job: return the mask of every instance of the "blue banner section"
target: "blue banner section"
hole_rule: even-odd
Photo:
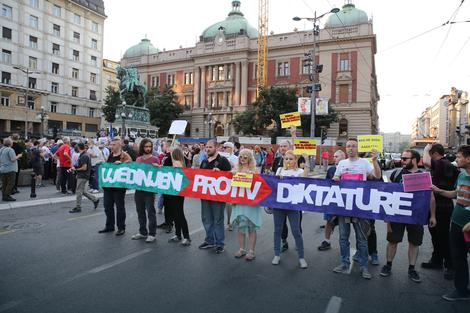
[[[259,204],[268,207],[326,213],[337,215],[382,220],[401,223],[426,225],[428,221],[431,196],[431,191],[403,192],[403,184],[368,181],[347,181],[335,182],[330,180],[286,177],[282,178],[266,175],[261,175],[272,190],[268,196],[261,200]]]

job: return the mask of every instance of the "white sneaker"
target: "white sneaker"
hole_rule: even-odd
[[[184,238],[181,243],[182,246],[187,246],[191,245],[191,240],[186,238]]]
[[[99,190],[94,189],[90,192],[94,194],[100,193],[99,192]]]
[[[130,238],[133,240],[138,240],[148,238],[148,236],[143,235],[139,233],[134,235]]]
[[[278,265],[280,262],[280,256],[274,256],[273,260],[272,261],[272,265]]]
[[[156,240],[155,236],[154,236],[148,235],[150,236],[147,236],[146,242],[149,243],[155,242]]]
[[[299,264],[301,269],[305,269],[309,266],[308,265],[305,259],[301,258],[300,260],[299,258]]]

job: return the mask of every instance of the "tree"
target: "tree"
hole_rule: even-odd
[[[161,135],[167,135],[169,129],[173,120],[177,119],[179,115],[183,112],[183,107],[176,102],[176,95],[171,86],[166,84],[163,90],[160,94],[155,88],[150,92],[148,97],[149,101],[148,108],[149,108],[151,124],[160,128],[159,133]]]
[[[115,114],[116,116],[117,107],[121,104],[120,93],[119,95],[119,90],[116,90],[110,86],[108,86],[105,91],[106,95],[102,109],[105,119],[108,123],[114,123],[116,119]]]

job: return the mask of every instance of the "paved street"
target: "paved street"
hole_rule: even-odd
[[[280,266],[272,266],[272,216],[265,215],[263,227],[259,234],[255,261],[250,263],[232,258],[237,249],[236,233],[226,231],[226,253],[217,256],[213,251],[202,251],[197,248],[204,235],[200,219],[199,200],[187,199],[185,204],[193,245],[187,248],[166,242],[170,235],[159,230],[156,245],[130,239],[131,235],[137,232],[138,226],[132,195],[127,195],[127,233],[121,237],[96,232],[104,226],[104,216],[102,206],[95,212],[87,200],[83,212],[75,216],[67,213],[73,202],[27,207],[0,211],[0,246],[2,253],[0,261],[0,312],[247,312],[427,312],[468,312],[468,303],[447,303],[439,297],[452,287],[452,283],[442,279],[442,273],[420,270],[424,282],[417,284],[407,278],[406,246],[399,249],[391,278],[379,277],[380,266],[370,268],[374,276],[371,281],[362,280],[357,266],[353,267],[351,275],[334,274],[331,269],[340,262],[336,231],[333,235],[333,249],[326,252],[317,252],[317,245],[322,241],[322,230],[318,227],[323,223],[321,214],[304,213],[303,228],[308,270],[300,270],[291,235],[289,239],[290,248],[282,257]],[[378,221],[379,253],[382,262],[384,257],[384,223]],[[430,257],[429,233],[426,233],[425,242],[421,251],[420,262]],[[158,214],[159,224],[163,217]]]

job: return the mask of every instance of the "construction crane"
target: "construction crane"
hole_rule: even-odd
[[[259,9],[258,32],[258,43],[257,66],[257,96],[259,96],[260,90],[267,85],[268,61],[267,62],[268,52],[268,14],[269,0],[259,0]]]

